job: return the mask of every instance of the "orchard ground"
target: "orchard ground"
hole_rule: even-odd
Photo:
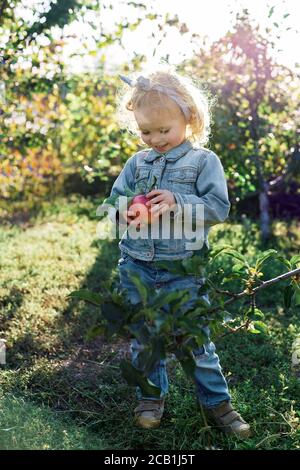
[[[1,270],[0,275],[0,338],[6,338],[6,364],[0,366],[0,449],[146,449],[150,450],[183,449],[300,449],[300,383],[291,368],[292,344],[300,331],[299,308],[284,310],[283,295],[284,282],[260,293],[257,301],[264,313],[270,334],[251,334],[242,331],[219,339],[217,347],[235,406],[252,426],[254,433],[247,441],[239,441],[221,434],[206,423],[196,402],[193,384],[186,377],[177,362],[169,361],[170,391],[161,428],[149,431],[134,428],[132,421],[135,393],[122,379],[119,368],[119,360],[125,356],[129,357],[129,341],[119,339],[109,342],[101,336],[89,342],[86,338],[87,331],[99,320],[99,311],[93,306],[66,298],[70,292],[79,288],[87,288],[100,293],[109,282],[117,278],[117,262],[119,253],[116,240],[98,240],[96,234],[97,218],[95,212],[100,201],[74,196],[41,205],[36,213],[2,218],[0,233]],[[244,218],[242,222],[233,220],[213,228],[210,239],[211,244],[228,243],[253,260],[262,247],[256,222]],[[276,248],[288,258],[300,252],[300,221],[276,221],[272,222],[274,235],[267,248]],[[285,267],[273,261],[265,269],[265,278],[271,278],[285,271]],[[225,257],[219,259],[224,265],[232,261]]]

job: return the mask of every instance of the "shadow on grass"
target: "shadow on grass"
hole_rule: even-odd
[[[44,334],[34,335],[29,331],[18,339],[14,341],[13,346],[8,352],[8,362],[12,368],[20,366],[20,358],[25,361],[27,366],[34,362],[38,356],[46,356],[50,359],[55,358],[57,354],[60,356],[67,356],[73,353],[81,347],[86,348],[89,341],[85,338],[91,328],[101,323],[101,313],[100,308],[82,301],[71,298],[67,298],[67,305],[59,316],[55,324],[55,335],[56,339],[55,344],[49,347],[46,343]],[[87,289],[100,294],[105,294],[110,288],[110,286],[117,286],[118,282],[118,275],[116,269],[117,263],[119,256],[119,252],[116,240],[96,240],[92,242],[92,246],[99,248],[99,253],[94,262],[93,266],[86,275],[78,289]],[[6,329],[14,319],[15,314],[22,303],[22,290],[14,287],[9,295],[1,299],[1,303],[8,313],[6,320]],[[11,306],[9,311],[7,306]]]
[[[118,283],[118,274],[116,269],[119,256],[119,251],[115,240],[94,241],[92,245],[99,248],[99,254],[96,258],[92,267],[81,284],[80,289],[87,289],[96,293],[105,295],[112,288],[117,287]],[[101,322],[101,308],[76,299],[70,298],[67,306],[64,310],[58,323],[59,337],[68,344],[77,340],[82,341],[89,329]]]

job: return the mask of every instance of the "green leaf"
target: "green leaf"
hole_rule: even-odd
[[[186,271],[183,265],[181,260],[175,260],[171,263],[168,261],[160,261],[156,263],[157,267],[161,269],[164,269],[172,273],[176,274],[180,274],[185,275],[186,273]]]
[[[106,326],[104,334],[106,335],[107,339],[111,339],[113,335],[117,334],[120,335],[121,335],[121,331],[120,330],[122,329],[123,325],[121,322],[108,322]]]
[[[148,346],[143,349],[144,350],[139,351],[138,355],[135,362],[135,368],[145,375],[149,375],[149,372],[146,372],[146,368],[147,362],[148,362],[151,355],[151,351],[149,347]]]
[[[293,287],[290,285],[289,285],[284,288],[284,305],[286,309],[290,308],[291,304],[292,296],[293,298],[294,291]]]
[[[267,334],[268,332],[268,328],[266,324],[264,322],[260,321],[253,321],[252,323],[255,330],[261,333]]]
[[[117,207],[117,203],[121,195],[119,194],[114,194],[104,199],[102,205],[111,205]],[[129,206],[130,205],[132,200],[137,193],[132,191],[130,188],[126,187],[124,189],[124,196],[128,197],[127,198],[127,206]]]
[[[174,291],[168,292],[162,291],[164,292],[160,292],[154,296],[155,297],[149,299],[149,304],[152,308],[156,309],[160,309],[164,306],[168,305],[174,300],[181,299],[182,295],[182,291]]]
[[[292,269],[292,267],[290,261],[289,261],[281,255],[277,255],[276,259],[285,265],[288,269]]]
[[[195,255],[191,257],[183,260],[182,263],[187,273],[191,274],[200,275],[204,277],[205,273],[205,267],[203,263],[203,259],[199,256]]]
[[[296,255],[292,257],[290,261],[291,265],[296,268],[298,266],[296,265],[300,263],[300,255]]]
[[[80,290],[74,291],[70,293],[67,297],[77,298],[77,299],[86,301],[98,306],[102,304],[103,302],[102,296],[86,289],[82,289]]]
[[[151,354],[145,366],[145,373],[148,374],[152,371],[157,363],[161,360],[165,359],[166,355],[165,348],[165,341],[163,337],[162,336],[158,336],[151,339]]]
[[[113,302],[105,302],[101,307],[101,312],[103,317],[108,321],[116,322],[123,321],[124,317],[124,308],[120,305],[117,304]]]
[[[142,281],[139,275],[136,273],[132,271],[130,271],[129,276],[132,281],[136,287],[138,291],[142,301],[143,305],[146,305],[147,304],[148,296],[148,288]]]
[[[240,253],[233,249],[229,249],[231,250],[224,250],[224,253],[227,254],[227,255],[239,260],[240,261],[245,265],[248,266],[248,263],[244,256],[240,254]]]
[[[228,245],[224,245],[220,247],[219,247],[213,251],[212,250],[211,256],[213,260],[216,256],[217,256],[222,252],[237,259],[243,263],[243,264],[248,266],[248,262],[246,261],[245,257],[236,250],[231,247],[233,246]]]
[[[181,295],[181,297],[179,296],[175,299],[170,302],[170,307],[171,311],[175,318],[182,315],[181,309],[184,305],[184,304],[190,300],[190,291],[185,289],[177,292]]]
[[[194,359],[191,357],[187,357],[183,359],[182,359],[179,361],[184,371],[188,377],[193,378],[193,377],[195,370],[196,365]]]
[[[269,249],[261,254],[256,260],[256,270],[258,271],[263,264],[266,260],[272,257],[274,257],[274,255],[277,255],[277,251],[273,249]]]
[[[199,324],[198,320],[194,318],[192,319],[186,317],[178,321],[178,325],[182,331],[183,329],[184,333],[198,337],[197,336],[203,337],[202,336],[202,328]]]
[[[200,341],[199,338],[189,337],[183,344],[191,350],[195,350],[197,349],[204,344],[205,341]]]
[[[87,331],[85,335],[85,341],[91,341],[98,337],[99,336],[101,336],[105,335],[106,331],[106,329],[104,325],[97,325],[95,326],[94,326]]]
[[[102,205],[110,205],[115,206],[117,201],[120,196],[119,194],[115,194],[111,196],[110,196],[103,201]]]
[[[122,360],[120,364],[121,371],[124,378],[130,386],[139,386],[141,389],[144,396],[151,397],[160,397],[160,392],[161,394],[160,388],[156,386],[131,364],[129,362]]]
[[[179,348],[175,351],[175,355],[179,361],[185,373],[189,378],[193,378],[196,366],[196,364],[193,356],[191,352],[188,348]]]
[[[254,317],[258,318],[262,318],[263,320],[264,316],[263,312],[259,309],[255,307],[254,310]]]
[[[235,264],[232,268],[232,271],[235,272],[240,272],[244,270],[245,268],[245,264],[243,263],[244,264],[240,263]]]
[[[299,287],[295,287],[297,288],[294,288],[294,293],[292,298],[292,302],[294,306],[300,306],[300,289]]]
[[[260,334],[261,332],[261,331],[255,328],[253,324],[252,323],[248,329],[249,333],[254,334]]]
[[[201,296],[207,294],[209,291],[209,284],[205,282],[202,286],[200,286],[197,292],[199,296]]]
[[[157,333],[161,333],[162,331],[165,333],[169,330],[172,324],[173,320],[170,315],[166,315],[164,312],[161,314],[157,315],[155,319],[154,318],[154,323],[156,330]]]
[[[202,294],[198,297],[196,302],[195,305],[196,306],[200,308],[205,311],[209,308],[211,307],[211,303],[207,296]]]
[[[230,250],[233,248],[229,245],[224,245],[222,246],[216,247],[211,253],[211,257],[212,259],[216,258],[219,254],[225,250],[231,249]]]
[[[151,335],[151,334],[148,327],[146,323],[142,324],[140,320],[138,323],[129,325],[128,329],[141,344],[146,344],[150,341]]]
[[[154,189],[156,189],[157,179],[158,178],[154,175],[153,175],[150,183],[148,187],[147,188],[147,192],[149,192]]]

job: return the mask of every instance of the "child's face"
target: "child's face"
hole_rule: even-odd
[[[186,139],[186,124],[185,119],[177,105],[175,103],[173,109],[146,109],[140,108],[135,110],[134,113],[137,124],[141,132],[141,138],[145,144],[153,148],[156,152],[164,153],[181,144]]]

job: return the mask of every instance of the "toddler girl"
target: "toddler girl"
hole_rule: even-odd
[[[208,242],[207,238],[210,226],[222,222],[227,218],[230,207],[223,167],[218,157],[211,151],[202,146],[207,142],[210,129],[209,101],[204,94],[187,79],[169,71],[157,71],[146,77],[140,76],[135,80],[121,76],[127,90],[121,101],[120,106],[124,105],[126,115],[123,121],[129,129],[139,133],[147,148],[129,158],[112,188],[111,195],[125,196],[128,189],[135,191],[142,189],[148,200],[147,204],[151,214],[151,223],[163,219],[163,215],[170,212],[170,218],[173,225],[178,217],[186,214],[185,206],[189,205],[191,219],[202,228],[202,235],[194,246],[184,233],[181,237],[170,236],[166,238],[160,235],[156,237],[131,237],[128,232],[121,240],[119,244],[121,252],[119,263],[120,283],[132,304],[140,302],[139,293],[129,274],[132,270],[139,275],[141,280],[150,287],[166,291],[188,289],[191,295],[189,303],[196,298],[198,290],[203,280],[194,276],[184,276],[172,273],[159,267],[159,261],[166,260],[170,262],[190,257]],[[223,431],[245,437],[250,436],[250,427],[232,407],[226,381],[222,373],[215,347],[211,340],[193,352],[196,365],[194,377],[195,381],[197,398]],[[148,378],[161,390],[160,398],[143,397],[141,389],[137,388],[138,405],[135,409],[135,423],[142,428],[153,428],[159,426],[164,410],[164,400],[168,390],[168,381],[165,361],[160,361],[152,371]],[[123,214],[128,226],[143,226],[143,222],[134,210],[128,209]],[[133,366],[138,364],[137,358],[143,347],[134,339],[131,346]],[[197,212],[197,206],[202,208],[202,212]]]

